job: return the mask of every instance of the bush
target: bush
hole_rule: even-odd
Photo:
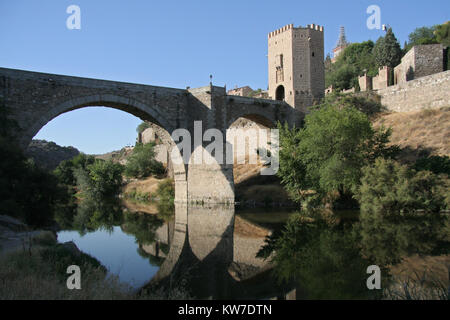
[[[140,123],[136,129],[137,133],[140,134],[147,129],[151,127],[150,126],[147,122],[143,121],[141,124]]]
[[[360,201],[361,213],[375,215],[386,215],[401,213],[410,213],[419,210],[424,210],[427,212],[439,212],[446,207],[446,192],[443,188],[443,181],[436,175],[428,171],[417,172],[392,160],[377,159],[374,165],[363,167],[362,174],[361,185],[356,194],[356,198]]]
[[[418,171],[423,171],[425,170],[430,171],[436,174],[440,174],[442,173],[446,174],[450,176],[450,158],[447,156],[429,156],[431,157],[421,158],[417,160],[414,166],[414,169]]]
[[[394,157],[399,147],[387,147],[391,130],[381,128],[378,132],[373,129],[371,123],[366,115],[352,106],[351,100],[341,99],[338,95],[328,99],[306,116],[304,128],[291,130],[286,126],[279,125],[280,133],[280,169],[278,173],[283,184],[294,200],[303,201],[307,198],[315,197],[320,200],[328,196],[327,202],[340,198],[350,198],[360,182],[362,167],[373,162],[378,157]]]
[[[0,136],[0,153],[2,156],[0,159],[0,205],[4,214],[16,217],[22,220],[27,224],[38,227],[50,224],[53,219],[55,207],[60,201],[64,193],[58,184],[57,180],[54,176],[39,168],[32,161],[28,161],[20,150],[10,143],[8,139]]]
[[[299,214],[294,214],[289,220],[280,237],[272,242],[274,249],[273,258],[275,275],[280,281],[289,282],[293,280],[302,288],[303,298],[310,299],[361,299],[374,298],[378,293],[368,291],[365,282],[367,278],[366,269],[370,262],[361,257],[359,248],[352,233],[335,226],[331,226],[321,219],[311,219]]]
[[[82,168],[84,171],[87,167],[95,162],[95,157],[90,155],[80,154],[69,160],[65,160],[61,162],[58,166],[53,172],[60,182],[60,183],[71,186],[76,186],[76,179],[74,175],[74,170]]]
[[[129,177],[140,178],[146,177],[150,175],[160,175],[165,173],[165,169],[163,165],[159,162],[154,159],[155,155],[154,149],[155,143],[150,143],[148,144],[137,144],[134,149],[132,154],[129,158],[125,167],[125,175]]]

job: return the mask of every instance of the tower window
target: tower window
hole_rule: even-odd
[[[312,54],[313,58],[315,55],[315,53],[313,51]]]

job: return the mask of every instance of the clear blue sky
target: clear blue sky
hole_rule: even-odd
[[[213,74],[213,84],[230,87],[248,85],[254,88],[267,88],[267,33],[292,22],[296,26],[313,23],[325,26],[325,50],[329,53],[336,43],[340,25],[345,26],[348,40],[354,42],[377,39],[383,32],[379,30],[369,30],[366,25],[368,5],[380,5],[382,24],[390,24],[402,46],[410,32],[417,27],[438,24],[450,20],[450,0],[382,0],[308,1],[298,0],[288,1],[242,0],[238,1],[194,0],[189,1],[117,0],[42,0],[38,1],[10,0],[0,0],[0,66],[28,70],[181,88],[205,86],[209,81],[209,75]],[[62,145],[72,145],[87,153],[100,153],[118,149],[125,145],[134,143],[136,135],[135,128],[141,121],[120,111],[103,108],[86,108],[59,116],[42,129],[36,138],[51,140]],[[73,3],[81,8],[81,30],[67,30],[66,25],[66,8]]]

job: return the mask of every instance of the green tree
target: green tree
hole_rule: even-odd
[[[374,164],[363,168],[362,172],[361,185],[355,195],[359,201],[361,208],[359,230],[361,237],[361,244],[364,255],[375,260],[376,265],[385,265],[398,263],[400,259],[411,254],[439,254],[448,250],[450,238],[448,217],[440,213],[446,206],[449,190],[448,185],[436,175],[428,171],[417,172],[392,160],[378,158]],[[417,212],[422,209],[422,213]]]
[[[146,177],[152,174],[158,175],[164,173],[165,169],[163,165],[159,162],[154,159],[155,155],[154,149],[155,143],[149,143],[147,144],[136,144],[132,154],[129,158],[125,166],[125,170],[124,172],[126,176],[138,178]]]
[[[297,201],[316,199],[324,199],[328,196],[335,199],[351,199],[353,192],[360,182],[361,174],[361,168],[379,156],[390,157],[395,155],[395,148],[387,147],[390,131],[382,128],[378,131],[374,130],[367,116],[352,105],[352,100],[346,99],[339,95],[333,95],[326,98],[325,102],[306,116],[304,128],[291,130],[286,126],[279,125],[280,133],[280,169],[278,173],[282,182],[293,199]]]
[[[389,66],[387,67],[393,68],[397,66],[401,62],[402,52],[400,45],[397,40],[391,28],[389,28],[386,33],[385,37],[380,37],[377,41],[374,47],[373,52],[378,67]]]
[[[146,130],[146,129],[150,128],[150,126],[147,122],[143,121],[141,124],[140,123],[136,129],[137,133],[139,134]]]
[[[436,26],[435,34],[436,36],[436,40],[440,43],[441,43],[446,47],[450,47],[450,21],[449,21],[444,24]]]
[[[333,226],[320,219],[309,219],[300,214],[294,214],[289,220],[279,238],[273,240],[273,252],[272,261],[274,265],[274,273],[279,280],[285,282],[295,281],[302,290],[305,299],[362,299],[375,298],[377,293],[368,291],[366,285],[367,274],[366,269],[370,262],[361,257],[357,239],[350,230],[346,230],[337,225]]]
[[[408,35],[409,40],[405,48],[405,53],[411,49],[412,47],[417,45],[432,44],[438,43],[438,41],[435,34],[436,26],[431,26],[433,27],[423,27],[417,28],[411,33]]]
[[[89,165],[84,169],[80,167],[74,172],[77,180],[77,184],[84,197],[88,197],[99,201],[106,198],[110,198],[116,196],[119,192],[122,185],[122,175],[123,169],[122,165],[109,161],[105,161],[97,159],[93,164]]]
[[[445,195],[450,191],[443,189],[444,184],[440,177],[428,171],[421,171],[416,173],[415,171],[390,159],[384,159],[378,158],[373,165],[366,166],[362,170],[361,184],[357,191],[355,196],[359,200],[362,212],[373,215],[384,215],[397,214],[398,212],[407,213],[415,212],[417,210],[424,210],[427,212],[439,212],[446,207]]]
[[[8,215],[19,218],[29,225],[34,226],[44,226],[52,223],[55,209],[62,200],[64,196],[64,190],[59,188],[57,178],[36,166],[34,162],[26,158],[12,134],[17,127],[17,123],[8,118],[9,111],[0,98],[0,153],[2,156],[0,158],[0,208],[2,208],[2,214]]]
[[[326,85],[327,87],[331,85],[339,90],[346,89],[353,87],[358,87],[358,77],[366,73],[370,76],[374,76],[377,74],[378,70],[373,53],[374,43],[370,41],[359,43],[353,43],[347,47],[334,64],[331,64],[331,60],[326,60]]]
[[[74,176],[74,170],[80,168],[86,170],[87,167],[95,162],[95,157],[91,155],[88,155],[81,153],[69,160],[65,160],[61,162],[53,172],[53,174],[59,179],[60,183],[71,186],[76,186],[76,180]]]

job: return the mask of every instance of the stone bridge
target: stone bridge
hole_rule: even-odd
[[[42,73],[10,69],[0,68],[0,97],[10,111],[10,116],[19,125],[14,137],[22,148],[26,148],[34,136],[50,121],[59,115],[80,108],[92,106],[103,106],[122,110],[161,127],[171,135],[177,129],[187,129],[191,135],[191,150],[204,150],[209,143],[194,140],[194,122],[201,121],[202,138],[205,131],[212,128],[218,129],[223,135],[223,145],[226,146],[226,130],[239,118],[246,118],[266,127],[271,127],[278,121],[296,125],[300,123],[304,115],[284,102],[279,101],[232,96],[227,96],[225,88],[211,85],[194,89],[178,89],[146,85]],[[213,163],[189,164],[174,164],[176,202],[234,203],[234,187],[232,165]],[[185,157],[186,150],[176,149],[179,157]]]

